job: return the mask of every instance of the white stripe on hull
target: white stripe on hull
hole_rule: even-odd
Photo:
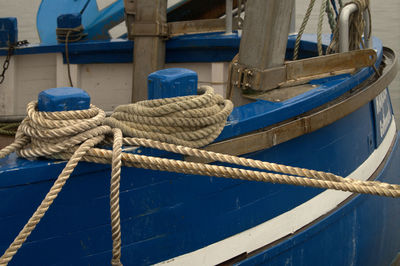
[[[260,248],[293,233],[298,230],[314,221],[320,217],[333,210],[341,203],[345,201],[353,193],[331,190],[327,190],[295,208],[257,226],[230,237],[200,249],[160,263],[160,264],[179,265],[214,265],[223,262],[246,252],[248,253]],[[369,157],[369,158],[347,177],[360,180],[367,180],[376,170],[383,161],[389,150],[392,142],[396,135],[396,127],[393,117],[391,125],[384,140],[381,144]]]

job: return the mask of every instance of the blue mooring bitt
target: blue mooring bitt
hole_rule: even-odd
[[[154,99],[175,97],[179,96],[196,95],[197,93],[197,86],[198,78],[197,73],[191,70],[183,68],[170,68],[161,70],[151,73],[148,77],[148,100]]]
[[[57,19],[57,27],[60,28],[75,28],[81,25],[82,23],[82,17],[80,13],[72,13],[70,14],[63,14],[58,16]]]
[[[59,88],[54,88],[43,91],[39,93],[38,98],[38,110],[45,112],[65,111],[78,110],[82,110],[89,109],[90,105],[90,97],[88,93],[83,90],[78,88],[66,87],[61,87]]]
[[[5,18],[0,18],[0,47],[8,47],[8,46],[16,44],[18,40],[18,35],[17,18],[13,17],[9,17]]]

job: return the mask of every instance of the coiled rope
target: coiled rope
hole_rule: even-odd
[[[5,252],[0,258],[0,265],[7,265],[35,228],[60,192],[79,161],[83,161],[107,164],[112,164],[110,191],[111,231],[113,242],[111,265],[121,265],[121,239],[119,197],[119,189],[121,165],[157,170],[181,173],[259,181],[266,182],[306,186],[393,197],[400,197],[400,186],[374,181],[361,181],[342,177],[329,173],[287,166],[207,151],[148,139],[123,137],[120,129],[104,125],[105,112],[92,105],[89,110],[58,112],[37,112],[37,103],[33,102],[28,104],[27,111],[28,115],[19,128],[15,142],[0,151],[0,159],[15,151],[22,157],[29,158],[44,156],[49,158],[68,159],[67,164],[42,202],[24,227]],[[121,144],[153,148],[214,161],[219,161],[246,167],[250,167],[257,170],[246,170],[239,167],[229,167],[161,158],[122,152]],[[95,148],[96,145],[105,141],[113,141],[113,151]]]
[[[227,119],[233,108],[232,102],[228,100],[224,100],[222,96],[215,94],[213,88],[209,86],[201,86],[197,96],[188,96],[150,100],[127,105],[122,105],[117,107],[111,117],[105,120],[105,124],[115,128],[120,128],[125,136],[154,139],[164,142],[191,147],[202,147],[212,142],[221,132],[225,125]]]

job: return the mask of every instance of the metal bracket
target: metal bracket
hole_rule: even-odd
[[[232,72],[231,86],[239,87],[244,91],[248,90],[259,91],[266,91],[280,87],[303,84],[311,80],[319,78],[352,72],[359,68],[373,66],[376,61],[377,56],[375,50],[371,49],[364,49],[341,53],[310,58],[294,61],[286,62],[283,66],[279,67],[262,70],[254,68],[249,68],[236,62],[233,63]]]
[[[220,32],[225,30],[225,26],[226,22],[225,18],[220,19],[205,19],[189,21],[184,21],[170,22],[168,23],[169,31],[169,36],[175,36],[187,34],[199,33],[216,32]],[[233,30],[237,30],[237,18],[233,18]]]
[[[357,90],[353,92],[349,92],[349,97],[344,99],[338,99],[332,102],[322,110],[316,109],[300,116],[293,120],[291,119],[264,129],[264,130],[247,134],[234,138],[211,144],[203,149],[210,151],[235,155],[242,155],[266,149],[298,137],[315,131],[333,123],[357,110],[377,97],[395,78],[398,71],[398,58],[395,52],[388,48],[384,47],[384,54],[388,61],[382,76],[373,82],[368,84],[368,80]],[[211,160],[205,160],[192,156],[185,156],[185,161],[202,162],[211,162]]]
[[[157,36],[168,37],[197,33],[216,32],[225,31],[225,19],[202,19],[204,20],[187,21],[171,22],[163,24],[159,23],[147,23],[143,22],[139,23],[133,23],[130,36],[134,37],[137,36],[146,37]],[[234,18],[233,21],[237,23],[237,18]],[[232,28],[235,30],[238,28],[236,26]]]
[[[131,36],[136,37],[156,37],[154,36],[168,37],[168,25],[167,23],[163,23],[157,22],[155,23],[137,22],[132,25],[132,32]]]

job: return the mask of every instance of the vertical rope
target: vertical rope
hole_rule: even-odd
[[[294,51],[293,60],[297,60],[300,46],[300,42],[305,29],[311,14],[313,8],[315,3],[315,0],[310,0],[310,2],[304,18],[301,25],[299,32],[296,38],[295,46]]]
[[[40,205],[18,235],[0,258],[0,265],[7,265],[35,228],[47,211],[53,202],[55,200],[78,163],[87,152],[90,149],[103,140],[105,136],[99,136],[87,140],[78,148],[70,159],[65,167],[53,185]]]
[[[318,54],[319,56],[323,55],[322,44],[322,31],[323,19],[325,14],[326,6],[327,3],[326,0],[322,0],[322,1],[320,9],[318,24],[317,33],[317,40]]]
[[[114,128],[113,131],[114,137],[112,157],[112,171],[111,175],[110,196],[111,229],[113,244],[111,266],[123,266],[120,260],[121,256],[121,236],[120,215],[119,198],[120,182],[122,151],[122,133],[120,129]]]
[[[329,2],[328,1],[330,0],[327,0],[326,11],[328,18],[329,26],[330,24],[331,33],[333,33],[336,26],[335,12],[333,8]]]
[[[66,35],[65,42],[65,55],[67,64],[67,68],[69,81],[71,87],[73,87],[73,84],[71,76],[70,68],[69,53],[68,43],[70,34],[71,34],[71,31],[68,31]]]

